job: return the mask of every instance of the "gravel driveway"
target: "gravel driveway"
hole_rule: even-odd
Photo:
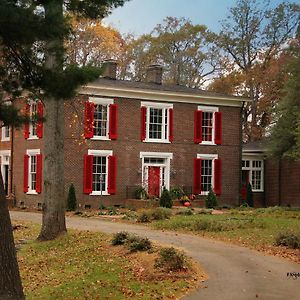
[[[99,231],[109,233],[113,233],[125,230],[142,236],[146,236],[150,239],[159,243],[171,245],[182,248],[192,257],[200,263],[210,278],[202,284],[206,287],[197,290],[191,294],[187,295],[184,299],[188,300],[197,299],[218,299],[227,300],[262,299],[278,299],[295,300],[300,299],[300,276],[297,279],[286,276],[288,272],[293,272],[300,273],[300,265],[283,259],[271,256],[265,255],[256,251],[241,247],[192,235],[150,229],[144,226],[120,223],[98,219],[89,219],[77,217],[67,218],[67,227],[82,230]],[[41,214],[28,212],[10,211],[12,220],[21,220],[41,223]]]

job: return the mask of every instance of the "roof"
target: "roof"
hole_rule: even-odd
[[[202,99],[212,99],[220,101],[225,101],[224,105],[241,106],[243,102],[247,102],[251,99],[243,97],[222,94],[196,88],[191,88],[179,85],[171,84],[159,84],[153,83],[122,80],[118,80],[103,78],[98,78],[98,79],[81,88],[80,92],[86,94],[97,94],[97,91],[104,96],[115,96],[133,98],[148,99],[160,101],[169,101],[203,103]],[[178,98],[185,99],[187,100],[181,100]],[[170,100],[167,99],[169,96]],[[102,93],[99,91],[102,90]]]
[[[253,141],[243,144],[242,151],[244,153],[264,153],[268,151],[267,146],[267,141],[266,139],[263,139],[259,140]]]

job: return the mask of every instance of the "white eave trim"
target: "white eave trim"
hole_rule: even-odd
[[[228,106],[238,107],[242,107],[243,102],[250,102],[251,100],[247,98],[227,97],[223,97],[204,95],[188,94],[181,92],[162,91],[141,89],[136,88],[132,89],[109,87],[111,86],[92,85],[88,85],[80,88],[78,93],[89,95],[111,97],[117,97],[156,101],[171,102],[191,103],[200,104]]]

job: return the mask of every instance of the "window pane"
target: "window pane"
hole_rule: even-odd
[[[37,112],[37,105],[36,103],[32,103],[31,106],[31,118],[34,118],[32,119],[36,118]],[[32,136],[36,136],[37,135],[36,130],[36,122],[32,122],[31,125],[31,134]]]
[[[35,155],[31,155],[30,158],[30,171],[29,169],[30,175],[29,173],[30,179],[30,188],[31,190],[35,190],[36,188],[36,157]]]
[[[212,185],[212,159],[204,159],[202,160],[201,177],[201,189],[204,193],[205,192],[209,191]]]
[[[152,139],[162,139],[162,132],[164,124],[163,119],[163,109],[151,108],[148,110],[150,111],[149,120],[149,138]]]
[[[212,141],[213,120],[213,113],[211,112],[203,112],[202,115],[202,140],[205,141]]]
[[[252,173],[252,188],[255,190],[260,190],[261,188],[261,179],[262,171],[260,170],[253,170]]]
[[[95,105],[94,118],[94,135],[97,136],[107,136],[107,122],[108,106],[106,105]]]
[[[107,174],[106,156],[94,156],[93,159],[93,191],[98,191],[102,192],[106,191],[106,178]]]

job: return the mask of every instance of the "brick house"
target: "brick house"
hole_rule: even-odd
[[[300,162],[287,159],[273,159],[268,156],[267,141],[265,140],[261,140],[257,141],[251,142],[243,145],[242,166],[242,190],[245,189],[246,183],[251,182],[254,198],[254,206],[258,207],[279,206],[285,206],[300,207]]]
[[[245,98],[224,95],[176,85],[161,85],[162,67],[155,65],[149,66],[145,83],[116,80],[116,62],[107,62],[105,74],[94,82],[80,88],[77,98],[72,101],[67,101],[63,104],[65,108],[65,186],[66,196],[70,184],[74,184],[80,208],[98,208],[101,203],[106,206],[123,205],[126,198],[132,198],[135,190],[141,185],[149,194],[158,197],[163,188],[181,187],[189,193],[195,193],[199,199],[203,199],[212,185],[220,204],[239,205],[241,174],[241,108]],[[0,148],[1,168],[8,194],[13,194],[17,206],[36,207],[41,206],[43,193],[42,183],[43,161],[43,127],[46,123],[26,124],[23,130],[2,129]],[[44,115],[42,102],[36,101],[28,101],[20,100],[16,105],[26,113]]]

